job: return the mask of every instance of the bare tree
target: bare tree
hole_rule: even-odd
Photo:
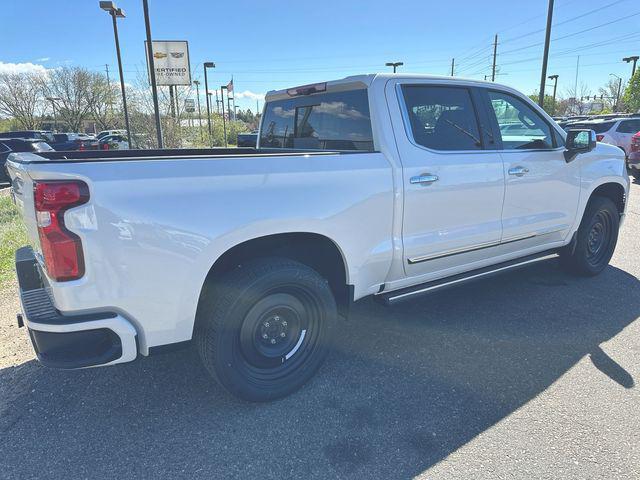
[[[622,109],[622,97],[626,88],[627,82],[624,81],[620,84],[618,79],[610,78],[608,83],[599,89],[599,93],[602,97],[602,101],[605,108],[612,110],[616,107],[616,100],[619,99],[617,107],[618,111]]]
[[[57,103],[59,118],[68,125],[71,130],[80,132],[84,120],[88,119],[97,113],[105,114],[110,94],[103,74],[91,72],[79,67],[64,67],[50,71],[49,77],[44,86],[47,96],[58,98]],[[96,117],[97,122],[101,121]]]
[[[4,73],[0,75],[0,113],[13,118],[21,128],[27,130],[36,129],[40,122],[40,117],[46,107],[42,88],[43,76],[39,74],[29,73]]]
[[[583,100],[590,96],[590,90],[586,84],[582,83],[577,90],[573,88],[566,89],[563,97],[567,98],[569,102],[568,103],[567,114],[576,114],[581,115],[589,111],[590,105]]]

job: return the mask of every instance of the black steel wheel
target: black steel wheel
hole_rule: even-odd
[[[204,365],[216,380],[234,395],[249,401],[269,401],[289,394],[302,386],[317,370],[326,356],[337,317],[336,305],[327,282],[316,272],[307,266],[287,259],[269,258],[249,263],[236,269],[218,281],[206,287],[198,311],[197,342]]]
[[[577,233],[575,248],[567,247],[560,252],[563,265],[575,273],[589,276],[598,274],[607,266],[613,254],[617,242],[620,216],[616,206],[610,198],[595,196],[590,200]]]

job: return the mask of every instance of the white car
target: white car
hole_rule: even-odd
[[[625,156],[629,154],[631,150],[631,140],[634,134],[640,131],[640,117],[635,117],[605,120],[596,120],[576,123],[567,125],[566,129],[581,128],[593,129],[596,133],[598,142],[606,143],[617,146],[625,152]]]
[[[610,262],[627,206],[629,182],[621,149],[597,142],[591,130],[564,132],[545,112],[519,91],[493,83],[425,75],[377,74],[268,92],[256,150],[230,149],[28,153],[12,155],[7,163],[14,194],[36,251],[28,246],[17,251],[16,262],[24,314],[18,321],[27,325],[39,360],[50,367],[73,368],[117,364],[179,346],[195,344],[208,371],[226,390],[246,400],[267,401],[289,394],[305,383],[321,365],[353,302],[372,295],[389,304],[557,256],[568,269],[582,275],[598,275]]]
[[[101,139],[106,136],[111,135],[122,135],[126,136],[127,135],[127,131],[125,130],[119,129],[116,129],[112,130],[104,130],[99,132],[96,136],[96,138]]]
[[[114,150],[122,150],[130,148],[126,134],[110,134],[103,137],[99,139],[100,149],[105,150],[113,149]]]

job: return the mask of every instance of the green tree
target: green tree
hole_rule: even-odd
[[[623,97],[623,101],[627,109],[633,112],[640,112],[640,69],[638,69],[633,76],[629,82],[627,86]]]
[[[550,95],[545,94],[544,98],[544,102],[543,109],[550,115],[554,115],[554,106],[553,97]],[[534,94],[529,95],[529,98],[535,102],[537,105],[538,101],[539,93],[537,92],[532,93]]]

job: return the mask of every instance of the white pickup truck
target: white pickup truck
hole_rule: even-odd
[[[617,147],[597,143],[591,130],[564,131],[523,94],[499,84],[431,76],[378,73],[268,93],[257,149],[64,152],[12,155],[8,163],[14,194],[34,245],[17,251],[16,262],[24,314],[17,321],[26,324],[38,357],[44,365],[65,368],[118,364],[176,346],[196,344],[206,368],[221,385],[238,397],[253,401],[268,401],[291,393],[314,374],[330,349],[333,334],[354,301],[373,294],[388,304],[558,255],[562,263],[577,274],[595,275],[604,269],[612,256],[627,204],[629,185],[623,154]]]

